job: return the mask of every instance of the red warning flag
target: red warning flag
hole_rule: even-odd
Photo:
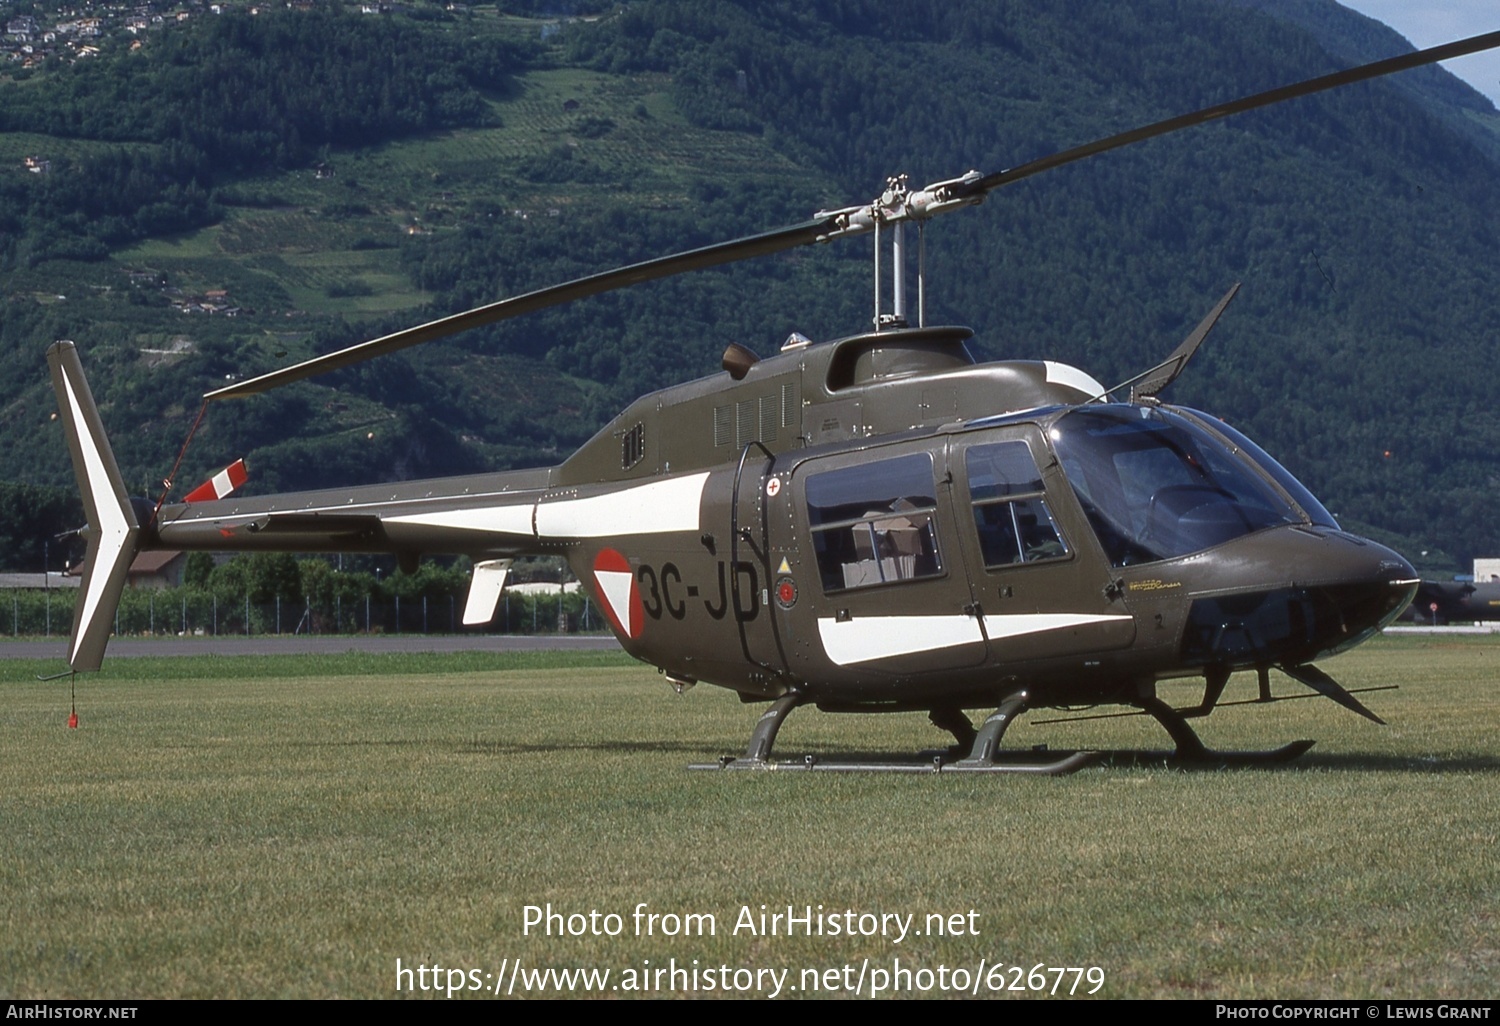
[[[183,501],[187,503],[210,501],[227,497],[247,480],[248,473],[243,459],[239,459],[186,495]]]

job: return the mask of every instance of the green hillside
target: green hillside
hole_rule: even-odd
[[[799,221],[816,209],[868,200],[898,171],[918,183],[1007,166],[1160,118],[1408,48],[1393,34],[1328,0],[987,3],[974,0],[889,5],[867,0],[746,4],[641,0],[595,19],[558,22],[478,8],[457,16],[419,3],[409,16],[362,17],[328,9],[189,19],[87,61],[0,80],[0,480],[66,488],[71,477],[40,355],[53,337],[78,340],[128,478],[155,493],[197,411],[197,395],[221,382],[491,299],[644,258]],[[1291,467],[1344,520],[1444,564],[1500,551],[1500,423],[1485,374],[1500,325],[1495,236],[1500,115],[1444,71],[1428,69],[1210,125],[1029,179],[928,231],[930,319],[973,325],[985,355],[1058,358],[1118,381],[1162,358],[1234,280],[1245,290],[1171,398],[1230,418]],[[861,330],[870,318],[868,240],[785,255],[603,296],[211,412],[178,479],[193,479],[246,454],[257,489],[293,488],[554,462],[638,392],[711,370],[729,340],[769,351],[794,329],[820,340]],[[48,176],[20,169],[32,154],[54,161]],[[232,67],[233,88],[217,88],[208,67]]]

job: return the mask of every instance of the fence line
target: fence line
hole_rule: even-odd
[[[324,602],[308,598],[252,602],[249,595],[225,595],[200,589],[126,589],[115,616],[116,635],[328,634],[445,634],[462,632],[462,602],[453,594],[384,599],[366,595],[362,604],[345,606],[340,595]],[[596,607],[581,593],[505,593],[493,621],[484,629],[490,633],[565,633],[602,631],[608,627]],[[24,590],[9,590],[12,636],[51,636],[69,632],[78,589]]]

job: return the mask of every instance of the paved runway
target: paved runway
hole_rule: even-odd
[[[619,650],[618,642],[610,635],[405,635],[333,635],[231,636],[176,638],[111,638],[106,658],[153,657],[200,655],[338,654],[351,651],[370,652],[439,653],[469,651],[600,651]],[[0,658],[56,659],[61,661],[66,659],[66,639],[58,638],[48,641],[11,641],[0,638]],[[1500,632],[1500,623],[1471,626],[1428,627],[1405,625],[1386,628],[1389,634],[1483,634]]]
[[[1468,625],[1452,625],[1434,626],[1407,624],[1393,625],[1385,628],[1384,633],[1394,635],[1439,634],[1483,634],[1500,633],[1500,623],[1490,622]]]
[[[441,653],[467,651],[509,652],[514,651],[563,650],[571,651],[620,650],[617,641],[610,635],[428,635],[410,634],[369,636],[347,635],[291,635],[256,637],[230,636],[178,638],[111,638],[106,658],[202,655],[338,654],[351,651],[366,652]],[[66,659],[66,640],[61,638],[48,641],[0,641],[0,658]]]

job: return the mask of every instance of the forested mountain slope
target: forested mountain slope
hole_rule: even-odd
[[[1408,48],[1391,32],[1327,0],[1182,0],[880,3],[869,0],[740,4],[644,0],[542,36],[535,22],[490,16],[365,19],[328,10],[187,24],[82,70],[61,68],[0,85],[0,160],[37,148],[65,154],[76,177],[0,175],[7,286],[0,337],[0,478],[63,487],[69,475],[39,356],[51,337],[79,340],[129,476],[144,486],[167,471],[204,390],[218,382],[462,307],[638,259],[795,222],[817,209],[869,200],[897,172],[917,183],[1009,166],[1130,127]],[[1497,117],[1487,101],[1436,68],[1291,103],[1122,150],[1019,183],[928,229],[930,319],[972,325],[984,354],[1067,360],[1110,382],[1160,360],[1234,280],[1245,289],[1170,399],[1218,412],[1258,438],[1346,520],[1458,560],[1500,550],[1500,421],[1492,395],[1497,332]],[[728,340],[768,351],[794,329],[819,339],[861,331],[870,317],[868,239],[689,276],[579,303],[275,395],[213,409],[181,479],[247,454],[260,487],[297,487],[555,461],[638,392],[711,370]],[[254,95],[254,114],[218,106],[196,83],[207,51],[223,62],[240,47],[235,95]],[[172,290],[230,293],[239,317],[184,314]],[[389,53],[394,63],[354,77],[339,71],[351,52]],[[262,56],[272,38],[303,48],[293,90],[285,62]],[[91,175],[107,184],[84,215],[77,182]]]

